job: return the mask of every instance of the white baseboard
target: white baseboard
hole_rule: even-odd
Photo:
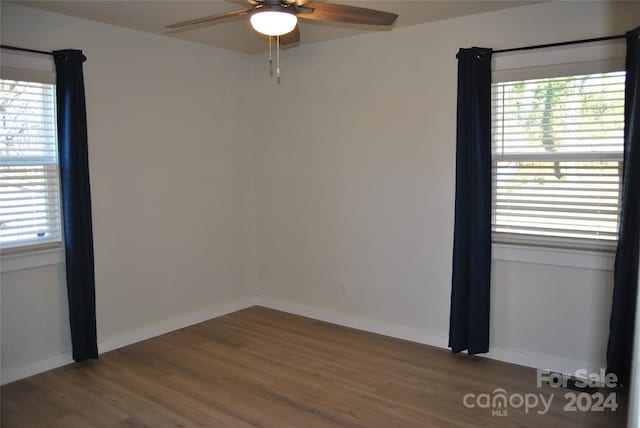
[[[194,312],[169,319],[156,324],[132,330],[124,334],[110,337],[99,341],[98,346],[100,354],[126,346],[189,326],[238,311],[255,305],[254,299],[250,297],[245,299],[216,306]],[[69,364],[73,362],[72,355],[70,351],[50,356],[23,364],[10,366],[2,369],[1,380],[2,385]]]
[[[256,304],[265,307],[348,327],[423,344],[445,349],[448,349],[448,337],[433,331],[429,332],[420,329],[343,314],[337,312],[278,299],[263,297],[256,298]],[[591,373],[597,373],[600,368],[598,364],[566,359],[554,356],[514,349],[492,348],[490,352],[479,356],[496,360],[528,367],[573,375],[576,370],[584,369]]]
[[[161,335],[196,324],[235,312],[255,305],[255,300],[251,297],[219,306],[214,306],[209,308],[165,320],[158,323],[133,330],[121,335],[113,336],[99,341],[98,346],[100,354],[104,353]]]
[[[259,297],[255,300],[257,305],[310,318],[356,329],[437,347],[442,348],[446,348],[448,342],[448,338],[433,332],[430,332],[415,328],[377,321],[301,304],[279,299],[263,297]]]
[[[447,350],[448,337],[436,332],[353,316],[338,312],[279,299],[260,297],[249,297],[242,300],[212,307],[163,321],[156,324],[136,329],[121,335],[110,337],[99,341],[98,347],[101,354],[173,331],[257,305],[343,326],[428,345]],[[561,373],[573,374],[577,369],[584,369],[595,374],[601,368],[596,364],[566,359],[554,356],[513,349],[492,348],[490,352],[481,356],[488,358],[529,367],[543,369]],[[34,361],[4,368],[1,374],[1,384],[5,384],[74,362],[70,351]]]
[[[589,373],[598,373],[603,366],[592,362],[586,362],[568,359],[550,355],[515,349],[492,348],[488,353],[479,355],[480,356],[496,360],[533,368],[545,370],[553,372],[566,374],[574,376],[577,370],[585,370]]]
[[[2,369],[1,378],[1,384],[3,385],[40,373],[59,367],[72,363],[73,361],[71,351],[49,356],[42,359],[24,364],[10,366]]]

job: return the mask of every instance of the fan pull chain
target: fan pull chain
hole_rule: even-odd
[[[269,36],[269,60],[268,58],[269,66],[269,76],[272,77],[273,77],[273,69],[272,50],[272,36]]]
[[[276,74],[278,85],[280,82],[280,36],[276,36],[276,44],[277,42],[276,51],[276,58],[277,62],[276,69]]]

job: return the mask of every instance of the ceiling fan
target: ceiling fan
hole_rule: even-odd
[[[301,0],[247,0],[247,7],[239,10],[189,20],[166,26],[166,29],[182,31],[214,24],[218,21],[228,18],[249,15],[251,24],[255,31],[269,37],[270,47],[270,56],[269,61],[271,65],[271,37],[276,37],[276,42],[278,63],[277,74],[279,80],[279,46],[287,47],[297,44],[300,40],[300,33],[298,25],[298,18],[303,20],[344,23],[386,27],[391,27],[398,16],[397,14],[371,9],[330,3]]]

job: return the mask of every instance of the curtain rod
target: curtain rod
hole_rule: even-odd
[[[8,45],[0,44],[0,48],[3,49],[33,53],[52,56],[55,58],[62,58],[63,62],[68,60],[68,56],[64,54],[47,51],[44,51],[24,48]],[[82,62],[86,62],[86,56],[82,55]]]
[[[4,49],[34,53],[48,55],[54,56],[56,55],[52,52],[43,51],[31,49],[22,48],[14,46],[6,45],[2,44],[1,46],[0,44],[0,48]]]
[[[536,45],[521,47],[506,49],[499,50],[495,50],[492,52],[493,54],[510,52],[517,51],[531,50],[536,49],[554,47],[586,43],[618,39],[622,39],[626,37],[625,33],[624,34],[617,35],[595,38],[578,40],[547,44],[540,45]]]

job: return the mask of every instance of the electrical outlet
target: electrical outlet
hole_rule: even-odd
[[[346,281],[342,281],[340,284],[340,295],[344,296],[345,295],[347,294],[348,286],[347,282]]]

